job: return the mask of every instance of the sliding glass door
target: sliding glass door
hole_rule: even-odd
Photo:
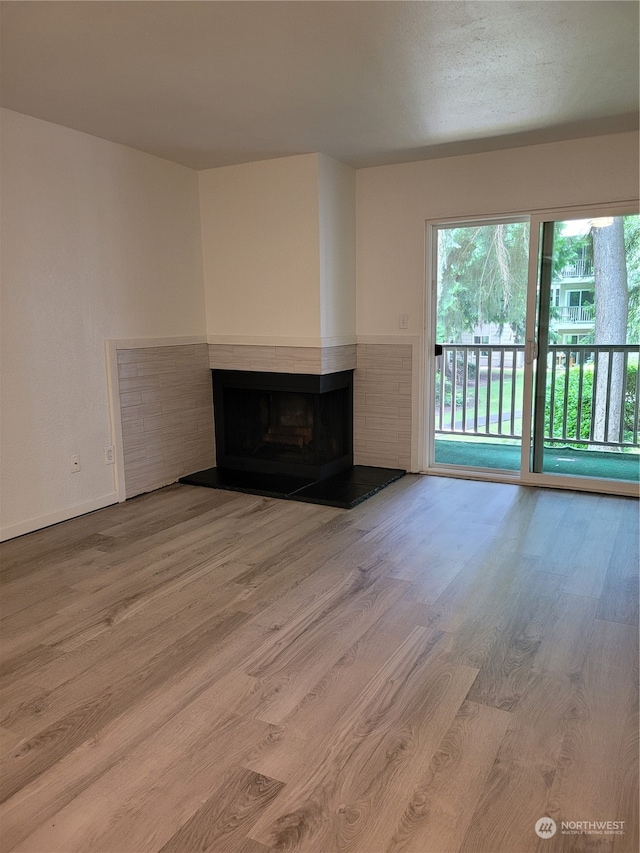
[[[431,293],[428,341],[427,424],[428,471],[624,493],[636,492],[640,469],[638,411],[640,398],[638,352],[640,337],[640,216],[623,211],[588,211],[563,215],[457,222],[431,226]]]
[[[618,483],[622,492],[639,481],[640,467],[638,432],[640,313],[640,217],[636,215],[597,215],[583,218],[547,220],[537,224],[540,249],[536,293],[535,341],[536,351],[532,381],[533,402],[531,440],[527,457],[529,478],[548,483],[550,478],[575,479],[578,487],[600,488]]]
[[[435,269],[434,276],[435,335],[438,353],[435,363],[433,433],[433,465],[484,470],[519,471],[521,462],[522,404],[524,369],[529,222],[522,219],[502,219],[438,226],[434,230]]]

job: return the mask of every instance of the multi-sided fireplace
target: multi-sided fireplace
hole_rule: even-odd
[[[404,470],[353,465],[353,370],[325,375],[291,374],[214,369],[212,373],[217,467],[184,476],[180,481],[189,484],[349,508],[354,506],[405,474]]]
[[[353,466],[353,370],[325,375],[291,374],[224,370],[212,370],[217,464],[220,469],[307,478],[311,480],[323,480]]]

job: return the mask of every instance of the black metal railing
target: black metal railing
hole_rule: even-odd
[[[637,346],[621,345],[566,345],[548,346],[544,439],[546,443],[561,443],[588,446],[604,446],[623,449],[639,447],[638,426],[640,391],[639,351]],[[445,344],[436,372],[435,433],[514,439],[522,438],[522,398],[525,348],[521,345],[479,345]]]

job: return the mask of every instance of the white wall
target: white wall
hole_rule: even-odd
[[[199,173],[200,188],[204,278],[207,318],[207,330],[210,340],[233,343],[258,343],[264,339],[286,342],[296,339],[300,345],[317,345],[320,334],[320,300],[318,170],[317,154],[311,154],[206,170]]]
[[[357,335],[378,335],[411,336],[421,333],[423,325],[425,277],[425,220],[503,214],[558,207],[637,199],[639,187],[638,133],[625,133],[486,153],[359,170],[356,174]],[[409,313],[409,327],[405,333],[398,330],[399,313]]]
[[[425,221],[631,199],[638,195],[638,134],[623,134],[357,171],[354,225],[352,171],[318,153],[223,168],[200,173],[75,131],[2,110],[2,345],[1,522],[3,535],[15,535],[114,501],[113,467],[103,465],[103,445],[111,443],[103,340],[202,336],[234,342],[279,341],[307,346],[354,334],[353,229],[356,235],[357,331],[362,337],[383,335],[418,340],[424,313]],[[71,475],[68,456],[79,453],[83,470]],[[398,332],[398,313],[410,314],[409,330]]]
[[[104,465],[103,446],[111,443],[104,339],[205,335],[197,176],[196,171],[72,130],[8,111],[2,111],[2,342],[1,523],[4,536],[19,534],[114,501],[113,466]],[[69,455],[80,454],[81,473],[70,474]]]
[[[336,343],[355,342],[356,317],[355,312],[355,171],[346,165],[323,155],[318,155],[318,174],[320,261],[321,335],[324,341],[335,340]]]

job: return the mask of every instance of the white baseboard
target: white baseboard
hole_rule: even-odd
[[[0,541],[4,541],[77,517],[113,504],[118,503],[118,492],[113,492],[108,495],[54,512],[0,528]]]

